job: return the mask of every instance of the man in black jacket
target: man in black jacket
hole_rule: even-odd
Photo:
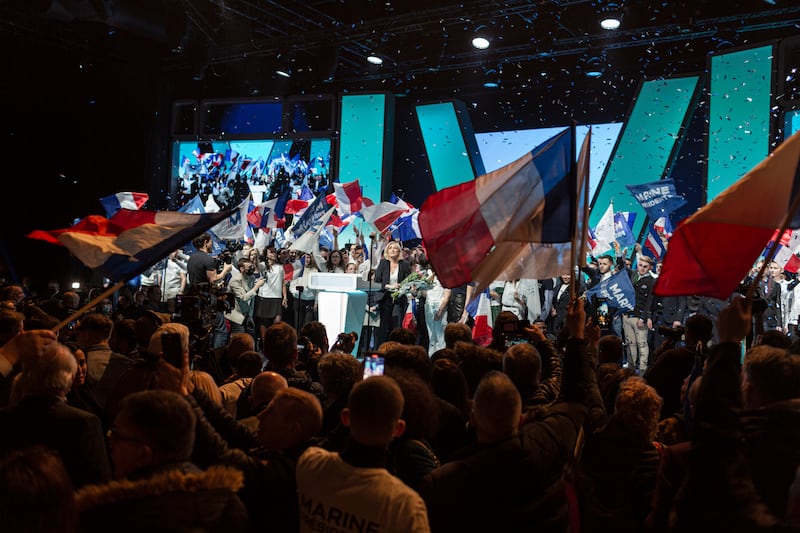
[[[582,300],[578,300],[571,306],[566,322],[572,337],[567,341],[562,388],[559,398],[537,420],[520,426],[522,403],[517,389],[508,377],[499,372],[489,372],[481,381],[476,391],[470,423],[474,426],[478,442],[475,446],[464,449],[451,461],[434,470],[424,480],[420,492],[427,506],[432,531],[565,531],[568,520],[563,478],[565,462],[572,453],[585,418],[590,397],[597,386],[594,365],[587,353],[588,348],[584,338],[585,316]]]

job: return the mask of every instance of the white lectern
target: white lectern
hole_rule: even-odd
[[[359,336],[353,351],[354,355],[358,353],[362,328],[366,311],[367,299],[366,291],[371,289],[370,285],[356,274],[318,272],[311,274],[309,281],[309,288],[318,290],[318,313],[319,321],[325,326],[329,340],[333,344],[339,333],[355,331]]]

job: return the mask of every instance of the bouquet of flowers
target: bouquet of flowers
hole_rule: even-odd
[[[404,295],[414,294],[415,295],[422,290],[426,290],[432,286],[433,282],[433,274],[427,276],[418,272],[414,272],[400,282],[400,287],[392,291],[392,299],[395,300]]]

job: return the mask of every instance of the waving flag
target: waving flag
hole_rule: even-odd
[[[245,199],[233,210],[228,212],[228,216],[210,230],[219,240],[232,240],[239,241],[246,238],[248,227],[249,229],[247,216],[249,205],[249,199]]]
[[[671,237],[674,231],[672,225],[671,221],[669,216],[660,217],[660,218],[653,222],[653,226],[657,233],[662,234],[667,238]]]
[[[595,245],[593,251],[595,255],[601,255],[613,249],[613,243],[616,238],[616,233],[614,215],[613,204],[609,204],[609,206],[597,224],[593,231],[596,244]]]
[[[604,280],[585,292],[587,299],[591,299],[596,297],[605,298],[614,307],[620,312],[633,310],[635,301],[635,290],[627,271],[622,270]]]
[[[482,346],[487,346],[491,343],[492,339],[491,307],[489,297],[489,291],[487,288],[478,296],[475,308],[472,314],[474,320],[474,324],[472,330],[472,337],[474,342]]]
[[[420,209],[419,224],[423,240],[433,267],[443,286],[453,287],[473,281],[484,287],[499,276],[514,262],[530,257],[530,243],[563,243],[568,250],[574,230],[577,193],[574,148],[574,128],[568,128],[517,160],[495,171],[459,185],[444,189],[430,196]]]
[[[402,322],[402,327],[410,330],[416,333],[417,329],[417,322],[416,318],[417,306],[417,302],[416,298],[409,297],[408,300],[405,313]]]
[[[419,223],[418,219],[419,215],[419,210],[413,209],[411,213],[400,217],[392,224],[391,229],[392,236],[399,241],[408,241],[416,239],[421,239],[421,233],[419,227]]]
[[[321,217],[311,223],[306,231],[296,239],[289,249],[310,253],[315,253],[318,249],[320,239],[320,235],[323,231],[328,221],[336,208],[330,207]]]
[[[361,189],[358,180],[346,183],[333,183],[337,206],[340,214],[345,215],[352,213],[359,212],[362,206],[362,198]]]
[[[717,197],[678,226],[669,242],[669,248],[654,290],[655,294],[664,296],[697,295],[726,299],[746,275],[754,262],[777,228],[781,227],[800,189],[800,133],[796,133],[780,145],[765,159]],[[794,229],[800,228],[800,217],[796,211],[788,222],[788,227]]]
[[[666,253],[666,249],[662,239],[658,232],[657,228],[653,225],[651,225],[644,243],[643,252],[646,252],[657,261],[661,260]]]
[[[368,205],[365,203],[361,209],[361,213],[365,221],[375,225],[379,232],[384,233],[389,230],[391,226],[405,211],[405,207],[389,202],[381,202],[378,204]]]
[[[110,218],[118,211],[122,209],[138,210],[148,201],[149,197],[147,193],[129,192],[120,192],[113,195],[104,197],[99,200],[106,212],[106,216]]]
[[[293,262],[283,264],[284,272],[284,281],[288,282],[293,280],[298,279],[303,276],[305,265],[305,258],[304,254],[301,258]]]
[[[199,214],[206,213],[205,208],[201,199],[199,195],[195,195],[192,199],[178,209],[179,212],[194,214]]]
[[[291,231],[295,238],[299,238],[309,231],[332,206],[328,201],[325,194],[320,194],[298,219],[293,226]]]
[[[251,211],[247,215],[248,222],[254,227],[261,229],[266,228],[283,228],[285,225],[285,213],[291,190],[287,187],[282,194],[277,197],[262,203],[257,206]]]
[[[39,230],[28,233],[28,237],[64,246],[87,267],[99,270],[106,277],[114,281],[124,281],[140,274],[173,251],[226,218],[230,215],[229,211],[211,214],[190,214],[166,211],[150,211],[122,209],[109,219],[94,215],[85,218],[70,228],[47,231]]]
[[[677,194],[673,179],[662,179],[657,181],[649,183],[634,185],[626,185],[626,186],[643,208],[651,220],[656,220],[662,216],[666,216],[678,209],[687,203],[685,199]]]
[[[615,234],[616,241],[623,247],[632,246],[637,242],[631,230],[637,214],[633,212],[618,212],[614,214]]]

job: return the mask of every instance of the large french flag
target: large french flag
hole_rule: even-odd
[[[765,159],[712,201],[680,224],[671,237],[661,272],[654,288],[655,295],[696,295],[727,299],[743,279],[770,239],[782,225],[792,203],[800,191],[800,134],[795,133]],[[794,229],[800,228],[800,217],[795,212],[787,227]]]
[[[562,243],[565,249],[570,248],[576,219],[577,191],[575,165],[574,128],[567,128],[517,160],[497,170],[456,186],[444,189],[430,196],[420,209],[419,226],[432,265],[442,285],[450,288],[474,281],[482,288],[498,278],[515,262],[526,263],[534,251],[530,243]],[[563,249],[557,254],[563,258]],[[569,261],[565,263],[569,273]]]
[[[121,209],[110,219],[95,215],[84,218],[70,228],[46,231],[38,230],[28,233],[28,237],[64,246],[86,266],[100,271],[108,278],[114,281],[131,279],[190,240],[231,216],[231,211],[202,214],[194,214],[166,211],[150,211]]]
[[[148,201],[149,197],[147,193],[131,192],[120,192],[115,194],[101,198],[99,200],[106,212],[106,217],[112,217],[118,210],[123,209],[138,210]]]
[[[252,226],[260,229],[269,228],[281,228],[285,227],[285,216],[286,208],[290,195],[290,189],[286,188],[282,194],[275,198],[266,201],[260,204],[247,214],[248,221]]]

